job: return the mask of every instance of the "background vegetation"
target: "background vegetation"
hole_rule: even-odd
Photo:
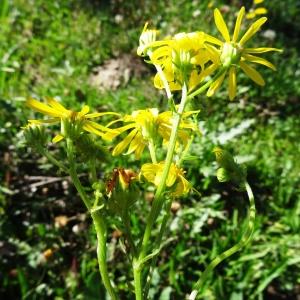
[[[20,128],[32,114],[23,104],[28,95],[38,97],[53,96],[61,98],[64,104],[75,109],[87,104],[98,110],[111,110],[128,113],[128,108],[167,107],[163,95],[152,87],[150,68],[135,56],[139,35],[145,21],[161,29],[162,33],[171,34],[179,31],[214,30],[213,7],[218,6],[232,22],[241,2],[249,8],[250,1],[181,1],[117,0],[106,1],[52,0],[0,0],[0,7],[0,258],[0,299],[106,299],[98,272],[95,250],[95,236],[84,208],[67,178],[25,144]],[[260,34],[257,43],[283,48],[283,55],[270,55],[270,59],[279,68],[276,73],[260,68],[268,84],[262,90],[239,73],[240,90],[236,101],[230,103],[224,87],[215,98],[198,98],[194,105],[203,109],[199,121],[204,135],[196,141],[189,160],[184,165],[190,179],[202,195],[193,194],[182,200],[170,223],[168,236],[152,282],[151,293],[153,299],[183,299],[200,273],[214,256],[239,240],[248,200],[229,185],[218,183],[214,175],[216,169],[211,151],[216,144],[223,145],[237,155],[238,160],[247,163],[248,177],[257,199],[258,213],[254,241],[245,249],[220,265],[214,273],[206,292],[205,299],[300,299],[300,165],[299,161],[300,141],[300,62],[299,58],[300,14],[299,0],[272,0],[265,3],[269,11],[269,21]],[[120,233],[112,225],[109,240],[109,259],[112,273],[124,299],[132,299],[127,288],[126,275],[128,269],[120,248]],[[116,166],[125,164],[121,157],[103,164],[104,178]],[[137,235],[142,228],[134,224]],[[128,164],[137,168],[132,159]],[[52,148],[59,155],[60,149]],[[151,190],[146,195],[151,198]],[[143,206],[148,206],[146,199]]]

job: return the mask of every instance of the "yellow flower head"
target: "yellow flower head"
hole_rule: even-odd
[[[93,113],[89,113],[89,107],[84,105],[80,112],[75,112],[67,109],[57,101],[51,98],[47,98],[47,104],[41,102],[31,98],[26,101],[26,105],[34,110],[43,114],[50,117],[49,119],[29,120],[29,124],[52,124],[61,123],[61,133],[55,136],[52,141],[55,143],[60,141],[64,138],[66,134],[70,133],[69,130],[72,126],[73,132],[80,133],[82,129],[88,132],[93,133],[105,139],[105,132],[110,132],[114,133],[113,130],[89,120],[91,119],[105,115],[119,115],[113,112]]]
[[[130,131],[125,138],[114,147],[112,154],[115,156],[121,154],[128,148],[126,154],[135,153],[136,159],[139,159],[146,146],[152,141],[156,140],[159,135],[162,138],[164,143],[168,142],[170,138],[173,119],[173,115],[171,111],[160,113],[157,108],[149,108],[151,109],[133,111],[131,115],[126,115],[122,118],[112,122],[106,126],[110,126],[120,121],[128,124],[124,126],[114,129],[115,133],[107,132],[106,136],[112,139],[118,136],[124,132]],[[197,126],[188,119],[191,115],[200,112],[198,111],[190,111],[183,114],[181,123],[178,131],[179,143],[184,144],[185,145],[190,137],[189,130],[198,131]]]
[[[172,162],[170,169],[166,182],[166,186],[169,188],[173,187],[172,196],[175,197],[179,197],[188,193],[191,188],[191,184],[185,179],[184,175],[184,171],[180,168],[179,168]],[[160,184],[162,177],[163,172],[165,163],[161,162],[155,164],[147,163],[142,166],[140,175],[144,177],[147,181],[153,183],[156,187]]]
[[[273,70],[276,70],[275,65],[266,60],[254,54],[259,54],[272,51],[283,51],[275,48],[249,48],[245,47],[246,43],[250,40],[267,20],[267,18],[263,17],[254,22],[244,34],[241,39],[238,40],[242,22],[245,12],[245,8],[242,6],[238,14],[232,38],[230,35],[226,24],[218,8],[214,10],[214,17],[216,26],[223,37],[225,41],[224,42],[209,35],[206,37],[209,42],[218,46],[220,54],[220,62],[223,66],[225,68],[229,70],[229,96],[231,100],[236,97],[236,71],[239,66],[249,78],[259,85],[264,86],[265,82],[259,72],[245,62],[261,64]],[[216,90],[220,87],[225,78],[226,72],[224,72],[210,87],[207,93],[208,96],[212,96]]]
[[[187,83],[189,90],[191,90],[199,84],[204,78],[203,73],[207,63],[218,60],[217,54],[205,46],[205,34],[201,32],[184,33],[179,33],[170,39],[154,42],[150,44],[148,54],[149,54],[150,62],[162,69],[163,75],[168,83],[170,90],[180,90],[185,82]],[[162,75],[158,72],[154,78],[154,84],[156,88],[163,89],[164,87]],[[212,73],[216,68],[217,66],[209,72]],[[205,74],[206,76],[210,74]]]

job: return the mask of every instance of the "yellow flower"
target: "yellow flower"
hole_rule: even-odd
[[[166,186],[170,188],[173,187],[172,196],[174,197],[178,197],[182,195],[186,194],[191,190],[191,185],[185,178],[183,169],[179,168],[172,162],[170,169],[166,182]],[[147,181],[151,182],[156,186],[158,186],[162,180],[162,176],[164,168],[165,162],[155,163],[157,164],[148,163],[144,164],[141,169],[141,176],[145,177]]]
[[[256,7],[257,4],[260,4],[264,2],[264,0],[253,0],[253,9],[252,7],[246,15],[247,20],[248,19],[252,19],[258,16],[259,15],[264,15],[268,13],[267,9],[263,7]]]
[[[111,112],[93,113],[89,113],[89,107],[84,105],[80,112],[75,112],[67,109],[57,101],[51,98],[47,98],[47,104],[41,102],[31,98],[26,101],[26,105],[34,110],[43,114],[52,118],[47,119],[37,120],[29,120],[29,124],[52,124],[61,123],[62,128],[61,133],[55,136],[52,141],[55,143],[60,141],[65,138],[67,124],[73,127],[73,132],[80,133],[82,129],[88,132],[93,133],[104,138],[108,137],[104,134],[108,132],[115,133],[115,131],[89,120],[91,119],[105,115],[119,115],[116,113]]]
[[[245,12],[245,8],[242,6],[238,14],[233,34],[231,38],[225,22],[218,8],[214,10],[214,17],[216,26],[225,40],[225,42],[208,35],[206,37],[209,42],[220,47],[220,62],[227,71],[229,68],[229,96],[231,100],[236,97],[236,71],[239,66],[249,78],[259,85],[264,86],[265,82],[259,72],[245,62],[250,62],[263,65],[273,70],[276,70],[275,65],[266,60],[254,54],[259,54],[272,51],[277,51],[281,52],[282,50],[274,48],[246,48],[245,45],[255,34],[267,20],[267,18],[263,17],[254,22],[245,33],[239,41],[238,40],[242,22]],[[207,93],[208,96],[212,96],[214,93],[221,85],[224,80],[226,74],[226,70],[210,87]]]
[[[113,150],[112,155],[116,156],[124,152],[128,148],[126,154],[135,153],[136,160],[140,158],[143,151],[150,141],[154,141],[159,136],[161,136],[165,144],[169,141],[171,133],[173,118],[172,119],[173,113],[170,111],[159,113],[158,108],[149,108],[151,109],[133,111],[131,115],[126,115],[122,118],[114,121],[107,125],[108,127],[116,123],[121,121],[129,124],[115,129],[115,133],[108,132],[106,135],[111,139],[118,136],[124,132],[129,131],[126,137],[122,141],[117,144]],[[194,114],[196,114],[200,111],[191,111],[183,113],[182,120],[178,132],[178,142],[185,145],[188,141],[190,137],[189,130],[196,131],[198,130],[197,126],[187,119],[189,117]]]
[[[180,90],[185,82],[188,84],[189,91],[197,86],[203,79],[206,76],[213,72],[217,67],[214,63],[207,67],[208,62],[218,61],[218,54],[205,46],[205,34],[202,32],[183,33],[185,32],[176,34],[173,38],[165,40],[152,42],[148,45],[150,62],[161,68],[171,90]],[[159,71],[154,78],[154,84],[156,88],[160,89],[164,88],[163,80]],[[205,75],[202,73],[206,70]]]

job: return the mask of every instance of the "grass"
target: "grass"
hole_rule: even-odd
[[[0,151],[2,158],[0,192],[0,252],[3,257],[0,265],[3,281],[0,290],[1,297],[11,299],[104,299],[105,293],[100,283],[95,254],[95,236],[74,189],[54,167],[27,147],[19,131],[31,114],[23,105],[27,96],[59,96],[67,106],[78,108],[85,103],[97,109],[107,109],[127,113],[128,107],[138,109],[147,106],[166,107],[162,94],[152,87],[151,71],[143,77],[132,78],[115,91],[102,92],[88,83],[94,69],[109,59],[126,52],[134,55],[140,31],[145,21],[149,20],[164,33],[212,28],[212,9],[206,8],[210,1],[156,1],[113,1],[100,4],[96,1],[77,1],[7,0],[0,3],[1,24],[0,29]],[[202,195],[193,194],[181,201],[181,208],[174,215],[169,227],[168,239],[159,260],[150,291],[153,299],[183,299],[203,269],[216,254],[227,248],[238,240],[246,211],[247,199],[229,185],[218,183],[215,177],[214,159],[211,151],[216,144],[223,144],[247,164],[249,181],[253,185],[258,207],[258,213],[254,242],[230,260],[221,264],[211,277],[204,299],[294,299],[299,295],[300,205],[299,180],[300,168],[298,154],[300,149],[299,132],[299,72],[299,6],[291,0],[284,3],[275,0],[268,4],[270,20],[266,28],[275,29],[276,41],[268,41],[261,34],[259,39],[264,43],[284,48],[284,54],[270,57],[278,69],[277,73],[261,71],[267,80],[266,88],[261,89],[251,84],[248,79],[239,74],[240,91],[236,102],[228,102],[224,87],[214,99],[200,98],[194,103],[195,108],[203,108],[199,119],[203,133],[192,148],[191,155],[184,165],[189,178]],[[111,225],[109,262],[123,299],[130,299],[126,278],[127,268],[122,256],[117,230]],[[34,188],[33,176],[56,176],[57,181]],[[122,157],[103,164],[103,173],[108,174],[116,166],[124,163]],[[135,234],[140,232],[141,216],[132,218]],[[236,1],[226,1],[231,10],[237,11]],[[57,217],[66,217],[69,221],[63,226]],[[45,258],[47,248],[54,252],[51,257]],[[147,209],[146,201],[139,209]],[[132,159],[128,164],[137,167]],[[116,15],[124,17],[120,23]],[[221,7],[225,1],[218,1]]]

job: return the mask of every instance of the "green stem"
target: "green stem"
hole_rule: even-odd
[[[154,139],[150,139],[148,143],[148,146],[152,162],[153,163],[157,163],[157,161],[155,147],[153,140]]]
[[[118,299],[115,293],[112,285],[109,278],[108,273],[106,261],[106,227],[103,219],[99,211],[99,210],[92,212],[91,209],[92,207],[88,198],[80,181],[76,170],[75,155],[75,151],[73,141],[69,138],[66,139],[67,147],[67,154],[70,167],[69,168],[69,172],[72,180],[77,190],[87,209],[91,214],[94,224],[97,236],[97,257],[98,261],[99,269],[103,283],[106,289],[113,300],[117,300]]]
[[[141,265],[136,258],[135,260],[134,258],[133,263],[133,271],[134,279],[135,295],[135,299],[138,300],[143,300],[142,290],[141,277]]]
[[[176,142],[178,130],[180,123],[182,115],[184,111],[187,99],[187,87],[185,83],[182,90],[182,98],[178,110],[174,116],[169,145],[162,176],[161,180],[156,192],[150,213],[147,219],[145,231],[144,233],[138,258],[133,261],[134,279],[135,291],[136,300],[143,300],[142,289],[141,270],[142,266],[142,262],[146,256],[148,244],[151,235],[153,224],[154,224],[161,209],[163,203],[163,199],[162,195],[164,191],[166,184],[167,177],[172,163]]]
[[[73,141],[69,138],[66,139],[67,147],[67,153],[69,164],[69,173],[71,177],[72,181],[76,188],[88,211],[90,212],[91,206],[90,202],[79,179],[76,169],[75,158],[74,146]]]
[[[170,199],[166,206],[165,213],[165,214],[162,221],[159,233],[155,242],[155,245],[157,245],[157,247],[160,247],[165,231],[167,227],[168,226],[166,226],[170,216],[172,201],[172,199]],[[149,292],[151,281],[153,270],[155,266],[157,261],[158,255],[156,255],[152,258],[150,267],[148,271],[147,273],[146,271],[146,276],[145,276],[147,280],[145,288],[144,295],[144,296],[146,300]]]
[[[206,82],[205,84],[200,87],[200,88],[188,95],[188,99],[192,99],[197,95],[202,93],[216,80],[224,73],[227,69],[223,67],[221,67],[214,77]]]
[[[112,300],[117,300],[118,298],[111,283],[108,273],[107,267],[106,254],[106,228],[105,223],[101,214],[99,211],[97,211],[91,214],[93,219],[94,226],[96,231],[97,239],[97,256],[100,274],[101,274],[102,281],[104,285]]]
[[[67,169],[61,162],[60,162],[48,151],[42,147],[38,147],[37,149],[40,154],[45,156],[49,161],[55,165],[60,169],[64,171],[65,173],[69,173],[68,167]]]
[[[256,210],[255,206],[254,197],[250,185],[245,181],[245,186],[248,196],[249,202],[248,225],[240,241],[235,245],[229,249],[225,251],[216,257],[207,267],[201,275],[200,279],[195,283],[193,290],[188,299],[191,300],[195,300],[199,292],[201,293],[203,290],[204,284],[209,276],[216,266],[220,264],[223,260],[229,257],[247,245],[252,238],[254,230],[255,218]]]
[[[171,133],[168,149],[164,165],[164,168],[160,183],[157,188],[151,210],[149,215],[147,219],[146,227],[143,238],[141,246],[141,251],[139,257],[139,262],[145,257],[149,240],[150,238],[153,225],[161,209],[163,203],[163,199],[162,195],[165,189],[167,179],[172,162],[175,148],[179,125],[180,125],[182,114],[184,111],[187,100],[187,88],[185,83],[182,92],[182,98],[178,110],[173,119],[173,123]]]

